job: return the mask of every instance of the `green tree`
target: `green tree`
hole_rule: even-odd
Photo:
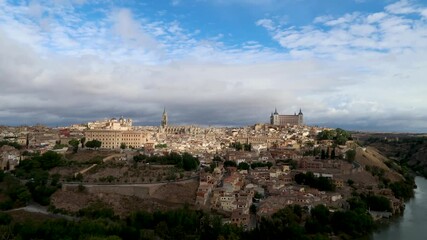
[[[197,158],[192,156],[192,155],[186,152],[182,154],[183,169],[187,171],[194,170],[196,170],[199,164],[199,162]]]
[[[346,155],[346,159],[348,162],[352,162],[355,161],[356,154],[356,150],[352,149],[351,149],[347,151],[346,150],[345,157]]]
[[[241,170],[249,170],[250,166],[249,164],[245,162],[241,162],[240,164],[239,162],[238,169]]]
[[[334,147],[331,152],[331,159],[335,159],[336,157],[336,152],[335,147]]]
[[[238,151],[242,150],[244,149],[244,145],[243,145],[239,142],[234,142],[236,143],[232,143],[231,142],[230,147],[234,148]]]
[[[252,214],[256,214],[257,210],[257,209],[256,205],[252,204],[250,207],[250,213]]]
[[[86,147],[85,146],[86,138],[84,137],[80,139],[81,147],[82,148]]]
[[[325,152],[325,159],[329,159],[330,157],[330,149],[328,146],[327,149]]]
[[[216,155],[215,155],[213,159],[214,162],[222,162],[223,160],[220,156]]]
[[[121,149],[126,149],[126,147],[127,147],[125,143],[121,143],[120,146]]]
[[[237,167],[237,166],[236,162],[232,161],[228,161],[228,160],[224,162],[224,166],[225,168],[228,167]]]
[[[337,211],[332,214],[331,220],[331,224],[333,229],[336,234],[343,233],[347,234],[354,238],[363,236],[369,233],[373,230],[374,225],[372,217],[368,214],[366,212],[362,213],[358,213],[350,210],[351,211]]]
[[[399,181],[401,182],[395,182],[390,184],[389,186],[393,193],[396,198],[407,200],[412,197],[413,197],[414,193],[413,188],[414,187],[412,183],[407,182],[403,181]]]
[[[61,162],[62,157],[61,155],[57,153],[52,151],[48,151],[40,156],[38,159],[40,162],[41,168],[45,170],[49,170],[60,165],[61,165],[62,161]]]
[[[322,160],[326,159],[326,154],[324,149],[322,149],[321,152],[321,158]]]
[[[311,218],[307,219],[306,223],[305,224],[305,228],[308,232],[313,234],[320,233],[328,233],[332,231],[332,229],[330,225],[330,213],[328,208],[323,205],[318,205],[313,208],[312,208],[310,212]]]
[[[10,214],[2,212],[0,212],[0,225],[8,225],[12,220],[12,216],[11,218]]]
[[[318,132],[317,139],[320,140],[333,140],[333,139],[336,135],[336,131],[334,130],[325,130],[323,131],[319,133]]]
[[[146,161],[147,156],[146,155],[142,155],[140,154],[138,155],[137,155],[133,157],[133,161],[136,163],[143,162],[145,159]]]
[[[244,151],[251,151],[252,150],[252,146],[249,142],[249,144],[243,144]]]
[[[370,209],[376,211],[390,211],[392,210],[390,200],[387,198],[383,196],[372,195],[368,195],[365,201],[366,201],[369,208]]]
[[[92,141],[87,141],[85,145],[86,147],[91,148],[100,148],[102,144],[102,142],[98,140],[90,140]]]
[[[76,139],[72,139],[68,142],[69,144],[70,146],[71,144],[74,153],[77,153],[80,142]]]

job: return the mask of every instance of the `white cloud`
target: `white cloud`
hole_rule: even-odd
[[[173,6],[176,6],[180,4],[182,2],[179,0],[172,0],[171,3]]]
[[[329,15],[322,15],[324,16],[319,16],[315,18],[313,22],[316,23],[324,23],[333,19],[333,16]]]
[[[257,27],[258,26],[261,26],[265,28],[270,31],[274,30],[275,28],[273,20],[269,19],[261,19],[256,22]]]
[[[25,123],[25,118],[44,123],[77,122],[116,115],[128,115],[146,123],[157,123],[163,106],[167,107],[175,123],[192,123],[236,125],[267,121],[272,107],[278,106],[281,113],[292,113],[301,106],[309,123],[318,124],[343,124],[374,128],[387,121],[389,129],[397,129],[402,126],[402,118],[407,117],[412,129],[425,129],[422,119],[427,121],[425,101],[426,85],[423,81],[427,67],[426,22],[418,17],[387,11],[370,14],[351,13],[338,17],[325,16],[316,18],[313,25],[298,27],[285,27],[276,17],[261,19],[255,24],[265,28],[277,42],[283,46],[283,51],[268,48],[256,41],[248,41],[236,46],[230,46],[224,43],[224,34],[200,39],[200,31],[185,28],[179,21],[154,21],[133,13],[130,9],[106,9],[102,12],[105,16],[95,20],[85,19],[74,12],[73,7],[47,6],[42,4],[44,12],[39,21],[34,20],[27,5],[9,6],[0,9],[0,99],[1,104],[0,121],[14,123]],[[57,12],[58,17],[49,18],[50,12]]]
[[[380,21],[386,17],[387,17],[387,14],[383,12],[379,12],[371,14],[366,17],[366,22],[370,24],[375,23]]]
[[[262,6],[267,6],[280,4],[280,0],[214,0],[211,2],[215,2],[221,4],[243,4],[247,5],[247,4],[251,5]]]
[[[274,39],[284,47],[295,59],[316,59],[321,62],[326,62],[334,66],[331,75],[337,75],[339,71],[345,69],[345,73],[333,83],[343,82],[354,83],[339,87],[340,96],[336,98],[320,94],[312,99],[326,103],[324,107],[325,115],[317,117],[326,119],[333,116],[339,116],[350,119],[356,112],[367,119],[366,124],[377,118],[389,118],[393,124],[402,123],[391,119],[407,113],[407,109],[411,109],[417,117],[425,119],[426,106],[421,102],[426,100],[422,92],[427,91],[427,87],[422,76],[427,74],[427,25],[422,16],[418,6],[407,1],[402,1],[385,7],[385,12],[378,12],[373,14],[351,13],[332,19],[328,16],[317,17],[313,22],[317,25],[311,25],[300,27],[291,27],[272,29],[267,28]],[[414,121],[414,128],[422,128],[419,121]],[[419,16],[406,16],[415,13]],[[344,100],[348,104],[342,104]]]
[[[144,31],[139,22],[134,19],[132,12],[128,9],[119,9],[112,15],[113,27],[114,31],[124,40],[128,42],[132,42],[136,44],[140,45],[145,48],[151,48],[158,44],[156,42],[149,34]]]
[[[38,1],[31,0],[33,1],[30,1],[28,6],[29,14],[37,18],[41,18],[43,13],[43,11],[42,7]]]
[[[336,26],[351,23],[357,19],[359,14],[360,13],[353,13],[351,14],[346,14],[343,16],[337,19],[333,19],[326,22],[324,24],[328,26]]]
[[[401,0],[397,2],[389,5],[385,8],[388,12],[395,14],[408,14],[417,12],[417,8],[408,0]]]

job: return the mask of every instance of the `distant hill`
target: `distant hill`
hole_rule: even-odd
[[[403,134],[381,133],[358,133],[353,135],[362,145],[375,148],[391,160],[399,161],[401,165],[407,166],[417,173],[426,177],[427,177],[427,136],[420,134]]]

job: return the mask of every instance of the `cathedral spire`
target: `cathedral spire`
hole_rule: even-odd
[[[166,111],[165,106],[164,108],[164,112],[163,110],[161,125],[163,128],[167,126],[168,122],[167,112]]]

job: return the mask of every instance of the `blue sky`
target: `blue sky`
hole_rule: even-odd
[[[427,132],[427,86],[425,79],[427,72],[427,5],[424,1],[412,0],[226,0],[93,1],[87,0],[18,1],[0,0],[0,124],[14,125],[42,123],[52,125],[60,125],[122,115],[133,118],[138,124],[158,125],[163,107],[168,109],[172,124],[245,125],[268,121],[269,114],[276,107],[282,114],[291,114],[301,107],[308,124],[362,130]]]

